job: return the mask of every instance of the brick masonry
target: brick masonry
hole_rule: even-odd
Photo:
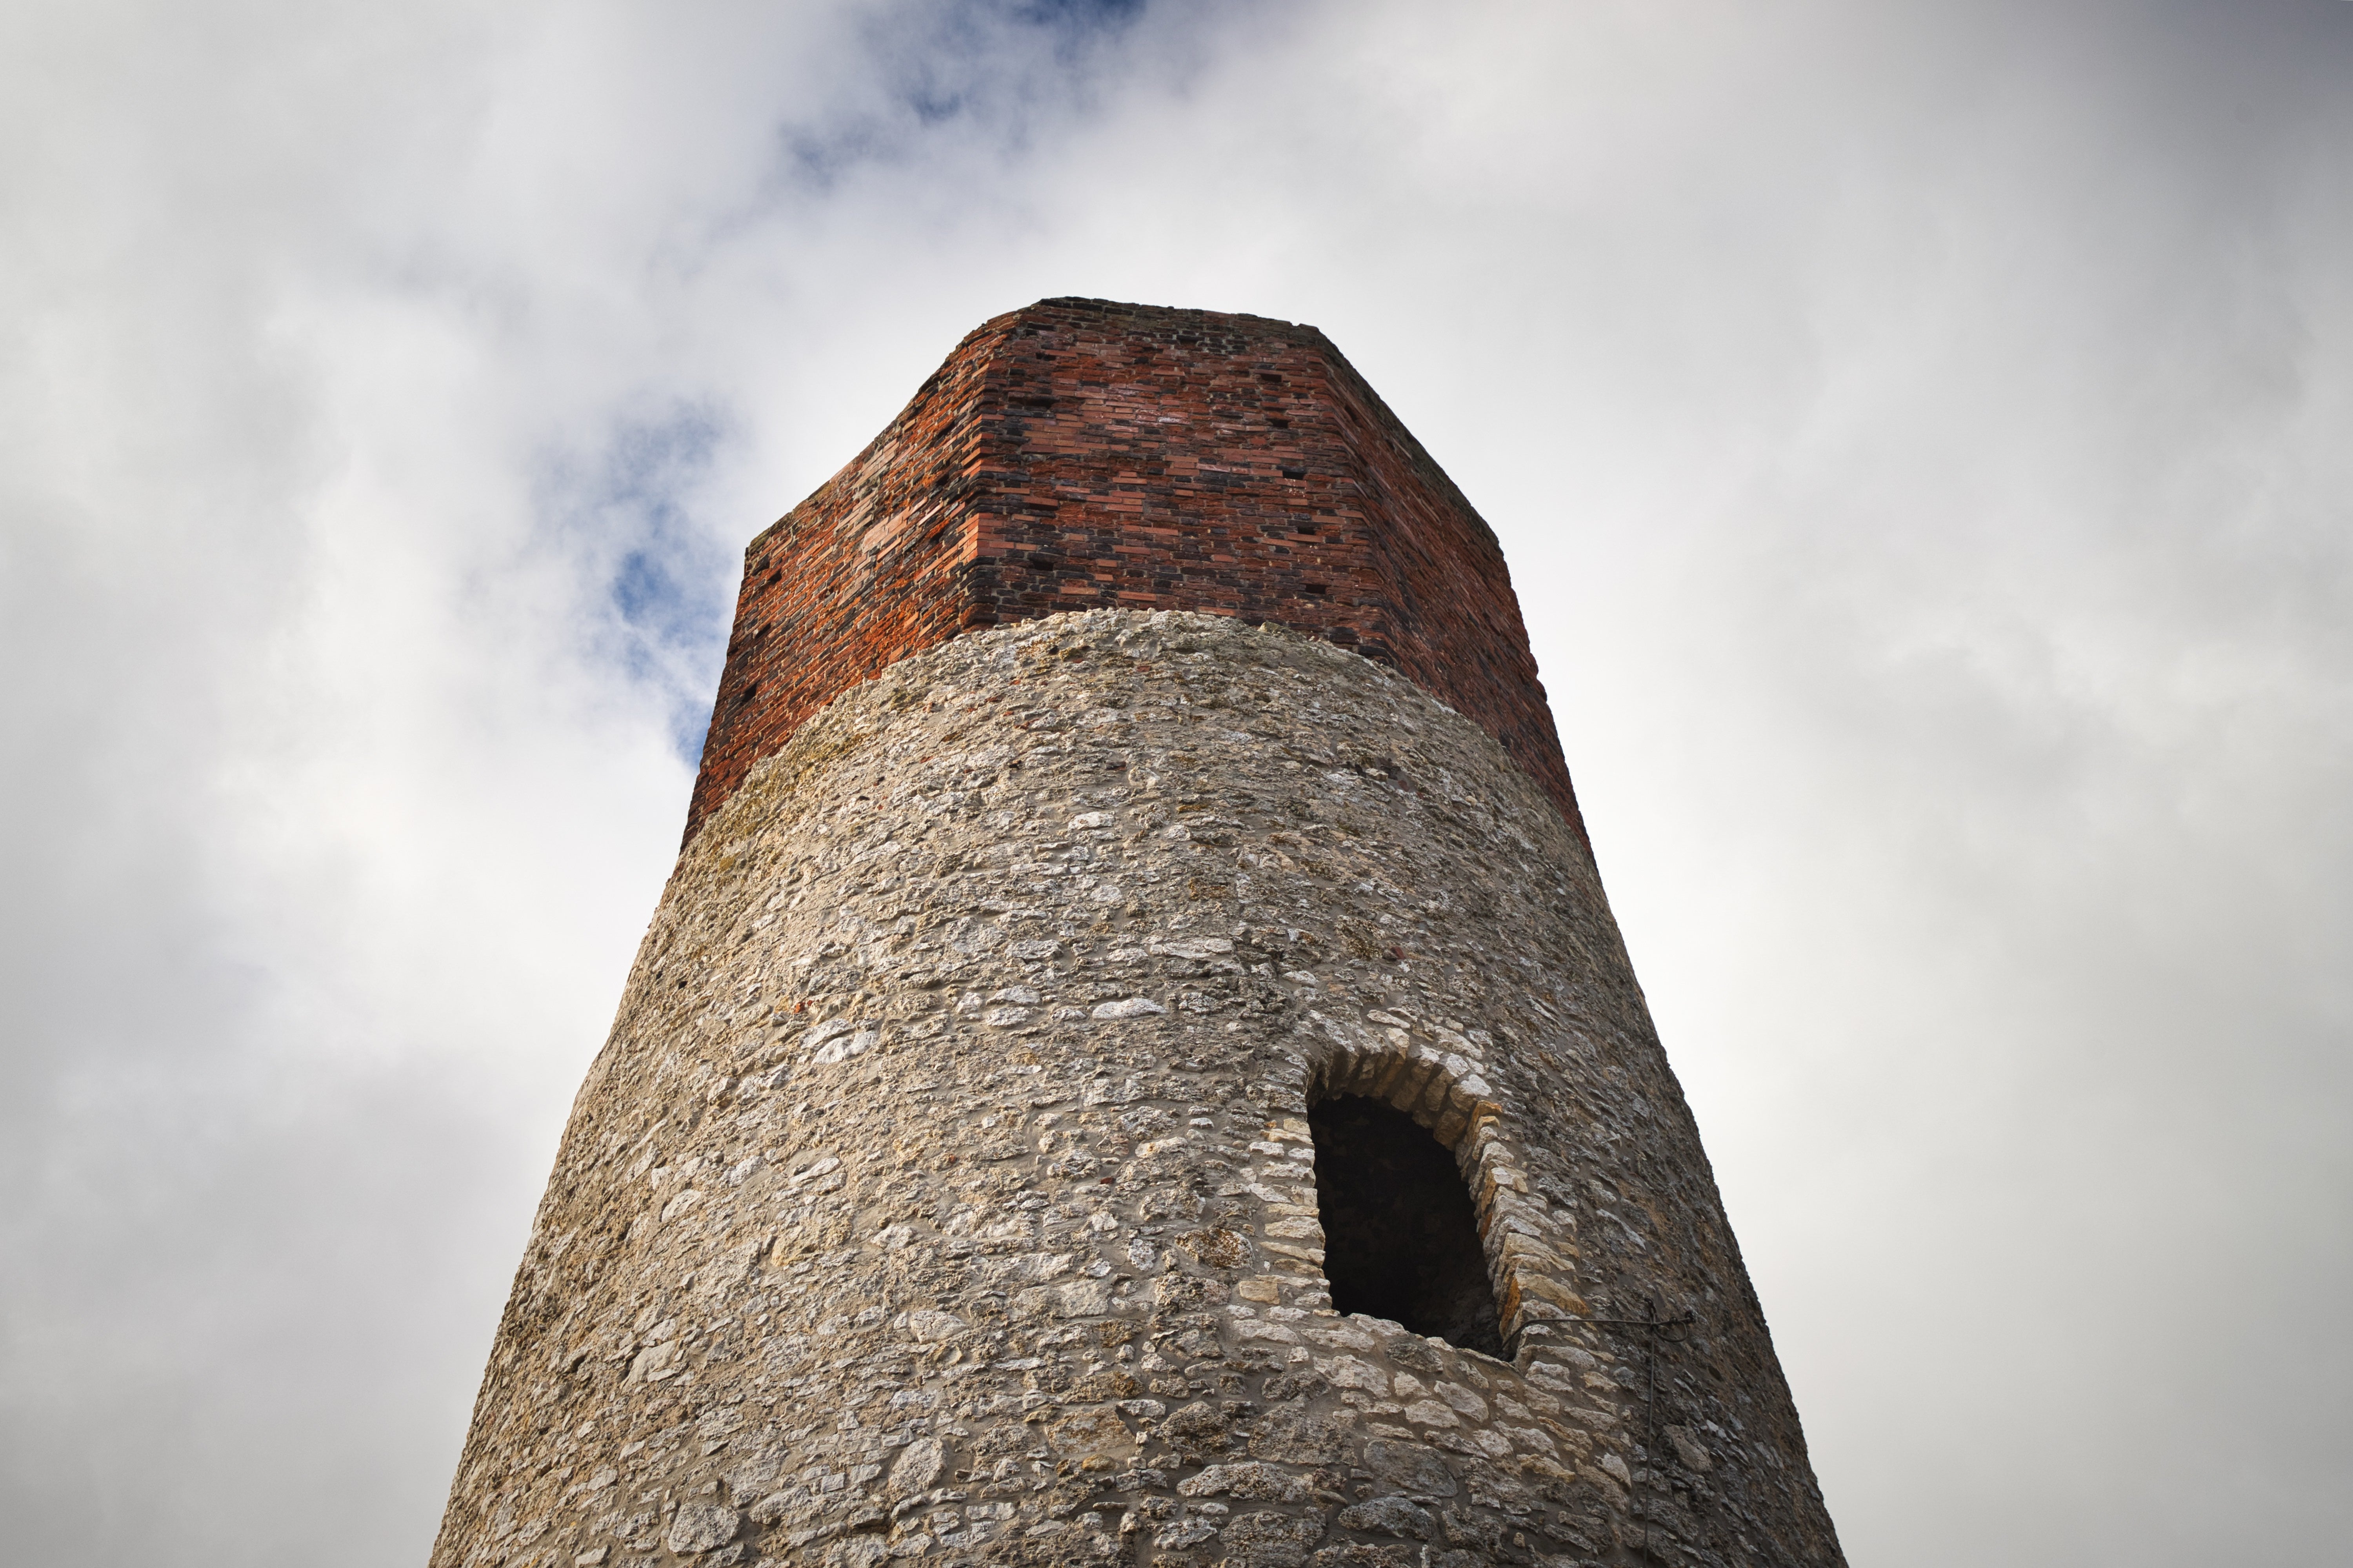
[[[826,700],[902,658],[977,627],[1092,608],[1195,610],[1277,624],[1387,662],[1485,729],[1545,791],[1581,838],[1581,818],[1498,542],[1471,503],[1317,329],[1250,316],[1057,298],[990,320],[968,336],[867,450],[749,545],[733,637],[686,826],[689,839],[762,758],[776,752]]]

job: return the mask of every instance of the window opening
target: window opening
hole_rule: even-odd
[[[1412,1118],[1383,1102],[1360,1096],[1334,1096],[1310,1110],[1319,1211],[1324,1233],[1325,1271],[1335,1310],[1392,1320],[1411,1331],[1504,1359],[1499,1314],[1480,1239],[1475,1212],[1451,1154]]]

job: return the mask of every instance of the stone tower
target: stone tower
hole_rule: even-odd
[[[1496,539],[1440,470],[1320,332],[1259,318],[1055,299],[982,325],[860,458],[753,543],[683,851],[574,1113],[492,1352],[433,1568],[929,1563],[1817,1565],[1842,1563],[1761,1313],[1601,889]]]

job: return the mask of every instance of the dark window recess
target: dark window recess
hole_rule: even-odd
[[[1325,1270],[1335,1310],[1392,1320],[1411,1331],[1503,1358],[1499,1315],[1478,1234],[1475,1213],[1451,1155],[1410,1117],[1378,1100],[1344,1095],[1322,1101],[1310,1111],[1320,1215],[1324,1232]]]

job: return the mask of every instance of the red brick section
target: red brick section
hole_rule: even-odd
[[[900,658],[976,627],[1090,607],[1187,609],[1273,622],[1385,660],[1489,731],[1584,833],[1567,773],[1497,539],[1448,478],[1334,346],[1314,328],[1253,317],[1058,298],[989,321],[969,335],[865,452],[751,543],[728,656],[690,811],[687,837],[818,706]]]

